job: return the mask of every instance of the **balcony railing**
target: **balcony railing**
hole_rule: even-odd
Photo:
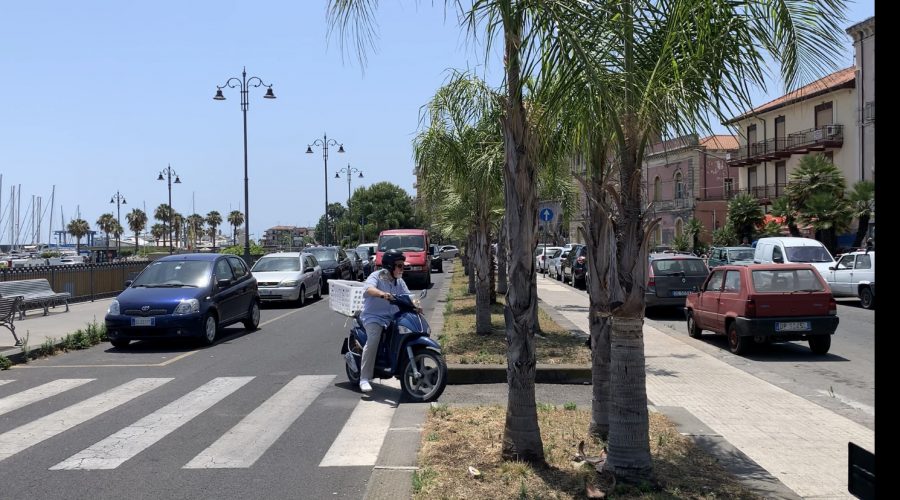
[[[755,164],[765,161],[772,161],[787,157],[793,154],[804,154],[814,151],[822,151],[828,148],[835,148],[842,147],[843,141],[843,125],[837,124],[831,124],[820,127],[791,133],[781,138],[771,138],[749,144],[741,145],[737,152],[729,154],[728,161],[729,166],[738,166]]]
[[[730,200],[743,192],[749,194],[755,198],[761,200],[773,200],[786,194],[787,183],[777,183],[768,185],[760,186],[746,187],[742,189],[735,188],[730,190],[725,190],[724,192],[706,196],[703,200],[708,201]]]

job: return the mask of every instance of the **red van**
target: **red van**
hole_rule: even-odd
[[[404,280],[409,283],[415,281],[421,284],[424,289],[431,285],[431,269],[430,240],[428,231],[421,229],[394,229],[382,231],[379,236],[375,262],[376,268],[380,268],[383,252],[390,250],[398,250],[403,252],[405,256]]]

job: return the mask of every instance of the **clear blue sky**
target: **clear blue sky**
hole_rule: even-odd
[[[177,1],[133,2],[86,0],[79,2],[15,2],[5,5],[0,22],[0,64],[5,76],[0,81],[0,95],[4,95],[0,205],[0,242],[9,243],[9,188],[21,185],[21,243],[31,242],[31,197],[41,196],[44,212],[40,240],[48,241],[50,195],[55,185],[53,230],[61,229],[60,206],[67,222],[79,212],[92,226],[103,212],[116,213],[110,198],[118,191],[128,199],[121,216],[136,206],[149,214],[168,198],[167,183],[155,179],[169,163],[183,182],[172,187],[172,206],[185,216],[217,210],[225,217],[231,210],[244,208],[242,122],[238,89],[225,89],[226,101],[212,101],[217,86],[247,67],[247,73],[273,85],[277,100],[265,100],[263,88],[251,88],[248,124],[250,231],[256,238],[273,225],[314,226],[324,209],[325,174],[321,148],[305,155],[307,145],[324,134],[345,144],[345,155],[330,149],[327,178],[329,202],[347,203],[347,179],[334,179],[335,172],[348,164],[363,171],[364,179],[352,179],[352,188],[382,181],[394,182],[414,196],[411,142],[417,130],[420,108],[446,79],[448,68],[484,70],[482,49],[470,43],[453,10],[445,17],[443,2],[382,2],[377,14],[379,41],[363,72],[354,57],[344,58],[336,39],[328,37],[324,0],[272,1],[257,4],[231,1]],[[849,5],[847,27],[874,14],[874,2],[870,0]],[[754,102],[761,103],[781,95],[782,87],[775,83]],[[497,85],[499,59],[490,60],[489,80]],[[848,36],[843,68],[852,64],[852,44]]]

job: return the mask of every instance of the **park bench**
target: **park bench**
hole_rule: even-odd
[[[13,297],[0,297],[0,325],[9,329],[12,334],[15,341],[15,345],[18,346],[22,344],[22,341],[16,336],[14,322],[16,313],[19,311],[19,307],[23,299],[20,295]]]
[[[21,296],[23,300],[20,302],[18,311],[20,320],[24,318],[26,309],[41,307],[44,311],[44,315],[48,315],[48,307],[63,303],[69,311],[68,300],[71,295],[67,292],[54,292],[51,287],[47,279],[31,279],[27,280],[4,281],[0,282],[0,297],[8,297]]]

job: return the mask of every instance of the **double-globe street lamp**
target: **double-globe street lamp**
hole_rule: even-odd
[[[120,208],[122,204],[128,204],[124,196],[117,190],[116,194],[111,197],[110,203],[115,203],[117,206],[117,223],[119,228],[121,228],[121,217]],[[121,253],[120,238],[121,234],[117,231],[117,256]]]
[[[172,201],[171,194],[173,181],[171,177],[175,176],[174,184],[178,184],[181,183],[180,179],[177,173],[172,169],[170,163],[165,170],[164,168],[159,174],[157,180],[167,180],[168,188],[168,223],[166,226],[166,231],[169,241],[169,252],[171,255],[174,251],[171,232],[172,230],[172,219],[174,214],[174,210],[172,206]]]
[[[234,77],[230,78],[221,86],[217,86],[217,91],[214,100],[225,100],[222,89],[226,87],[233,88],[239,88],[241,97],[241,108],[243,115],[243,136],[244,158],[244,220],[245,224],[244,247],[244,259],[249,265],[250,259],[249,228],[249,189],[247,143],[247,112],[249,105],[249,86],[256,87],[265,86],[267,89],[264,98],[269,99],[275,99],[276,97],[273,92],[272,85],[267,85],[258,77],[254,76],[248,79],[245,66],[241,78]]]
[[[328,245],[329,218],[328,213],[328,193],[327,186],[328,176],[327,172],[328,150],[329,146],[339,146],[338,153],[344,153],[345,151],[342,143],[337,142],[336,140],[327,138],[327,134],[323,134],[323,139],[317,139],[308,145],[307,154],[313,154],[312,145],[321,146],[323,151],[324,169],[325,199],[325,207],[324,220],[325,224],[323,240],[323,245]]]
[[[338,179],[340,178],[340,173],[344,173],[347,179],[348,189],[348,197],[347,201],[348,213],[348,219],[352,225],[353,218],[352,218],[351,195],[351,182],[353,173],[358,173],[358,178],[362,179],[364,177],[362,171],[356,168],[350,166],[349,162],[346,168],[340,168],[335,174],[335,178]],[[359,243],[362,243],[361,239]]]

